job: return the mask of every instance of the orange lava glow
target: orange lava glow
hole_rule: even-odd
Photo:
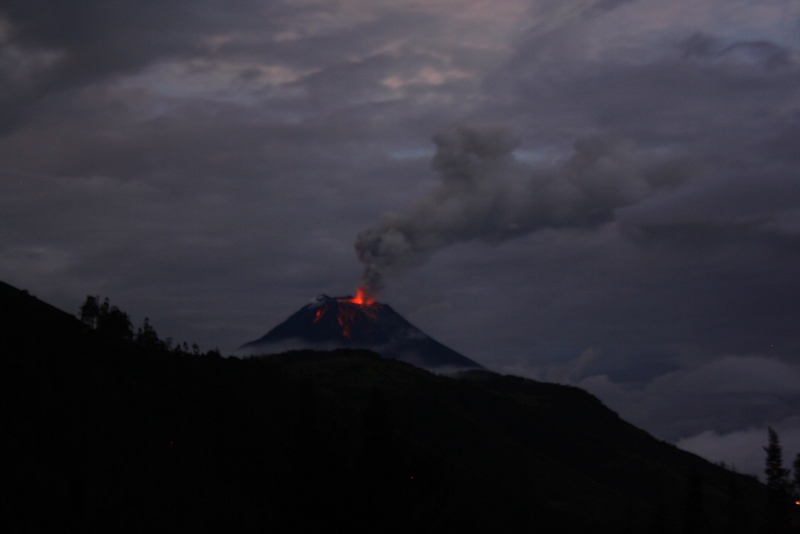
[[[327,311],[327,307],[323,308],[321,308],[316,311],[315,316],[315,317],[312,324],[316,324],[321,318],[325,313]]]
[[[356,318],[356,310],[352,308],[340,308],[337,318],[338,323],[341,328],[344,337],[350,339],[352,338],[351,328]]]
[[[358,287],[356,296],[349,301],[353,303],[359,305],[371,305],[375,302],[373,298],[367,294],[364,288]]]

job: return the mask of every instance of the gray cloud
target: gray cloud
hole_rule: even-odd
[[[712,430],[708,430],[697,435],[678,440],[677,444],[680,448],[692,452],[717,463],[723,462],[728,466],[740,472],[751,474],[759,477],[764,481],[765,453],[763,449],[767,442],[768,428],[764,427],[752,427],[727,433],[720,433]],[[783,450],[784,466],[788,467],[800,451],[796,444],[800,441],[800,417],[790,417],[783,420],[774,422],[770,425],[778,434]]]
[[[714,360],[692,370],[673,371],[648,382],[642,387],[632,387],[613,382],[603,375],[587,377],[575,383],[600,396],[624,418],[650,430],[663,439],[675,442],[681,447],[704,456],[714,461],[724,461],[747,473],[758,474],[762,472],[764,459],[761,448],[766,442],[766,426],[773,426],[785,435],[786,443],[791,444],[798,431],[797,410],[800,406],[800,374],[795,366],[769,358],[729,356]],[[792,457],[799,451],[795,445],[790,445],[786,453]],[[562,376],[560,381],[571,383],[567,376]],[[762,421],[758,426],[752,421]]]

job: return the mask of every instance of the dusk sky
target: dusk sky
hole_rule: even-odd
[[[231,354],[319,295],[353,295],[365,271],[379,298],[431,336],[493,371],[582,386],[630,422],[660,438],[761,477],[768,425],[779,431],[787,462],[800,450],[800,5],[793,0],[511,0],[63,1],[1,0],[0,5],[0,279],[74,314],[87,294],[101,295],[130,314],[136,327],[147,315],[160,336]]]

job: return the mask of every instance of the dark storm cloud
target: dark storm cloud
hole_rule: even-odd
[[[414,69],[413,53],[425,60],[442,62],[419,49],[411,54],[398,53],[396,46],[409,48],[408,42],[415,33],[421,41],[437,32],[442,23],[429,15],[404,13],[400,10],[386,10],[385,16],[369,17],[340,25],[336,23],[337,7],[320,4],[296,4],[280,2],[230,2],[209,0],[198,2],[37,2],[8,2],[0,7],[0,20],[7,28],[0,36],[13,55],[0,72],[4,80],[2,130],[18,127],[46,97],[102,81],[110,77],[134,73],[160,62],[217,61],[232,57],[316,71],[304,86],[319,97],[325,95],[319,105],[336,108],[360,97],[352,90],[380,83],[380,72],[399,64]],[[258,78],[258,70],[244,68],[241,75]],[[292,24],[305,16],[312,22],[304,25]],[[193,68],[213,69],[215,64],[201,64]]]
[[[214,38],[230,32],[258,30],[262,36],[270,36],[281,24],[287,15],[296,10],[279,3],[210,1],[136,2],[113,2],[95,1],[65,2],[51,1],[21,2],[12,0],[0,6],[0,22],[4,26],[3,45],[15,54],[0,72],[6,88],[0,95],[5,112],[0,117],[0,132],[20,125],[42,100],[49,96],[101,81],[111,76],[135,72],[162,59],[185,59],[214,56]]]
[[[165,27],[164,10],[153,4],[143,4],[140,10],[131,10],[129,5],[95,2],[68,3],[58,2],[6,2],[0,9],[0,18],[7,26],[4,46],[17,48],[22,56],[16,65],[7,66],[3,73],[6,82],[3,97],[3,109],[14,111],[4,114],[2,126],[6,129],[24,119],[31,106],[49,94],[80,86],[111,74],[141,67],[159,56],[189,51],[193,45],[179,40],[168,41],[175,35]],[[38,56],[46,56],[39,65],[35,64]]]
[[[654,149],[680,155],[693,164],[692,183],[668,195],[659,195],[617,213],[623,235],[646,247],[635,254],[649,256],[650,299],[662,301],[661,320],[679,316],[693,300],[691,293],[700,290],[708,299],[698,303],[708,316],[696,324],[711,325],[717,351],[734,350],[742,332],[751,332],[751,339],[738,350],[754,350],[758,340],[778,334],[797,340],[787,326],[798,316],[792,300],[796,294],[795,271],[797,243],[794,237],[776,234],[777,222],[791,220],[800,200],[793,152],[788,148],[797,118],[796,88],[800,82],[796,53],[785,46],[763,39],[745,40],[697,32],[674,36],[674,41],[651,59],[631,61],[630,48],[603,55],[585,55],[586,46],[576,28],[589,29],[584,21],[536,35],[519,48],[506,70],[492,83],[497,90],[506,74],[521,97],[514,105],[528,112],[531,124],[542,124],[534,138],[547,136],[542,127],[593,128],[608,129]],[[701,326],[696,334],[686,327],[685,335],[699,343]],[[671,263],[677,266],[670,271],[653,266]],[[642,272],[627,273],[628,280],[637,280]],[[652,52],[643,46],[641,58]],[[638,262],[627,264],[633,270]],[[761,320],[764,311],[770,319]]]
[[[597,52],[604,44],[589,43],[583,33],[592,34],[592,23],[579,19],[546,32],[534,32],[528,41],[519,46],[507,67],[490,83],[493,90],[518,90],[520,97],[513,106],[527,111],[542,128],[570,128],[594,126],[611,130],[644,142],[667,145],[691,144],[692,152],[710,151],[707,155],[731,159],[732,154],[744,155],[737,147],[772,133],[770,127],[791,119],[799,72],[796,55],[785,46],[765,39],[747,40],[698,32],[673,35],[657,55],[645,44],[637,44],[635,39],[625,47],[609,44],[605,55]]]

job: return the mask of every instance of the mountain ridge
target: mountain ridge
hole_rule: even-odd
[[[435,340],[410,323],[388,305],[377,302],[367,302],[351,296],[332,297],[322,294],[315,301],[306,305],[273,328],[260,338],[242,345],[239,349],[253,353],[260,351],[279,351],[287,349],[307,349],[362,348],[375,351],[385,358],[403,361],[430,370],[450,372],[469,369],[484,369],[481,365]]]

